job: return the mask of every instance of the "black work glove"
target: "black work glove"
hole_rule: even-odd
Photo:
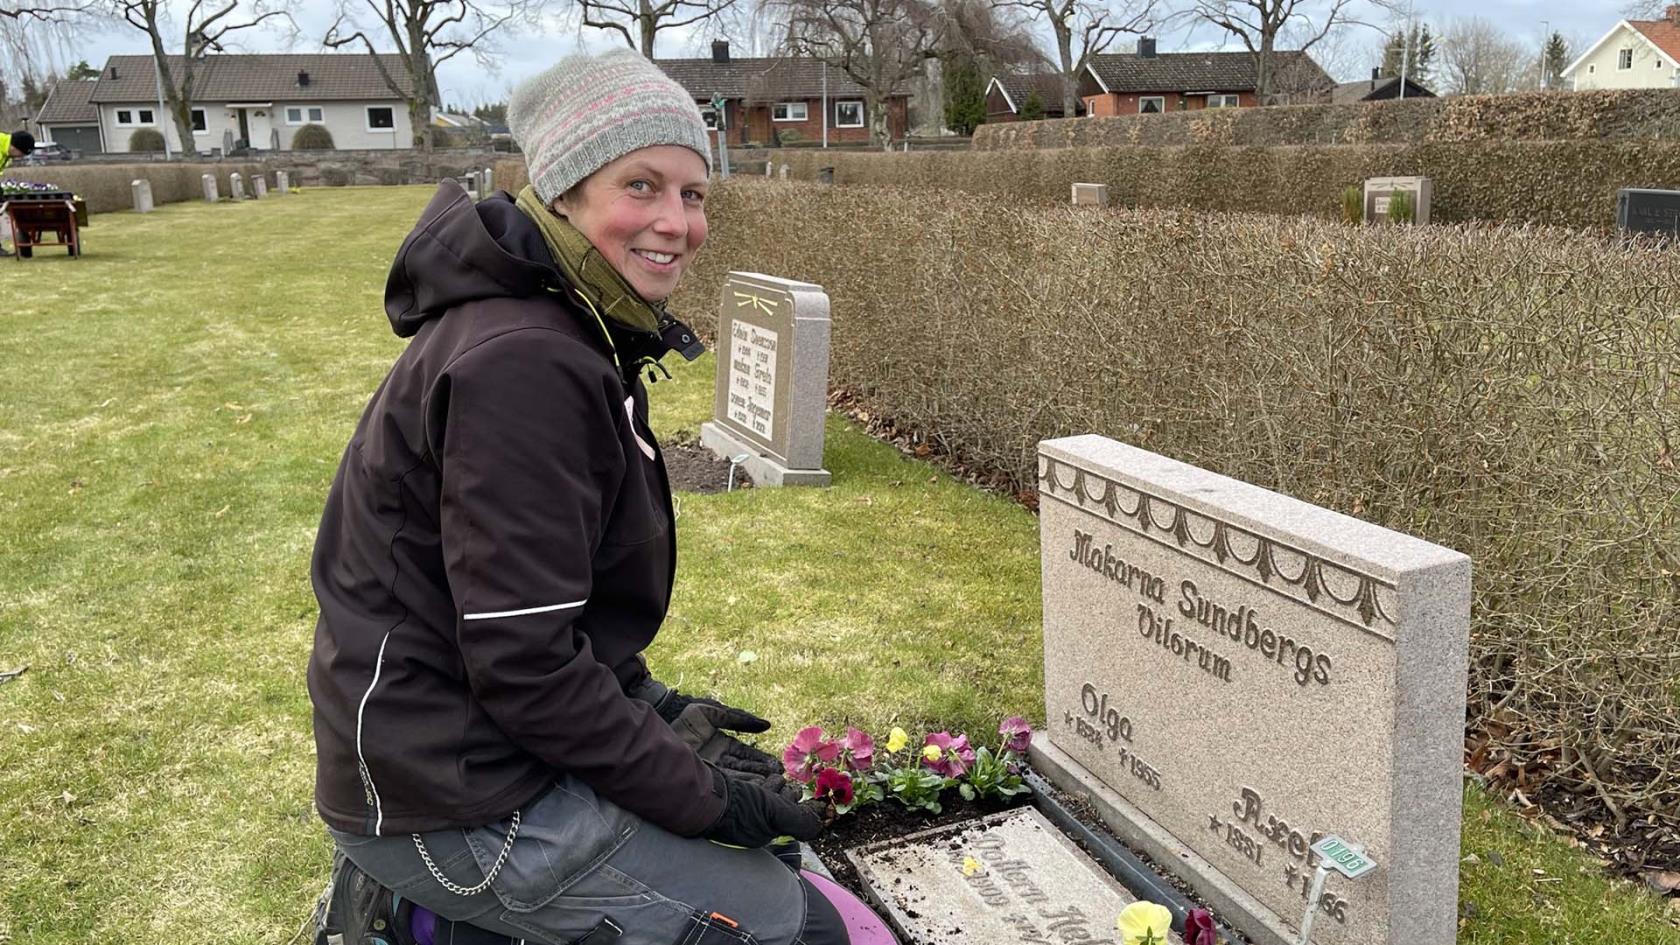
[[[725,810],[703,835],[707,839],[734,846],[750,848],[762,847],[779,837],[785,836],[804,841],[813,839],[823,831],[828,806],[825,801],[814,800],[802,802],[792,801],[782,794],[766,790],[760,783],[749,779],[728,777],[714,767],[715,788],[725,799]]]
[[[757,719],[750,714],[707,700],[697,700],[690,703],[671,724],[673,731],[703,759],[730,774],[740,774],[761,779],[780,775],[783,766],[774,757],[727,734],[725,729],[742,730],[736,723],[743,717]]]
[[[725,710],[725,714],[716,717],[715,724],[718,729],[754,734],[766,732],[772,727],[770,722],[748,711],[728,706],[714,699],[687,695],[673,689],[666,689],[664,695],[653,702],[654,710],[669,724],[675,724],[690,705],[703,705]]]

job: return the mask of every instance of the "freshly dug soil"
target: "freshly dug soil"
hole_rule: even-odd
[[[730,463],[714,454],[696,441],[684,441],[663,446],[663,454],[673,491],[709,494],[727,491],[729,481]],[[753,484],[744,468],[735,469],[734,484],[735,489],[751,488]]]

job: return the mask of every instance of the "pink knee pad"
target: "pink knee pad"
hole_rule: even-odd
[[[853,893],[824,876],[803,869],[799,874],[832,905],[845,924],[851,945],[898,945],[897,940],[884,921]]]

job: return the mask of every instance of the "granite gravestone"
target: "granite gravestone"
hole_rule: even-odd
[[[203,190],[203,199],[207,202],[215,203],[219,201],[219,191],[216,177],[212,174],[207,173],[200,176]]]
[[[290,191],[289,172],[282,170],[275,172],[276,176],[276,189],[280,195],[288,195]]]
[[[1072,188],[1072,203],[1076,206],[1088,206],[1107,207],[1109,203],[1108,189],[1105,184],[1085,183],[1073,183]]]
[[[1624,188],[1618,191],[1617,212],[1618,228],[1628,232],[1648,232],[1680,237],[1680,191],[1632,188]]]
[[[131,190],[134,210],[139,213],[150,213],[154,208],[153,196],[149,180],[136,179],[131,182]]]
[[[1413,223],[1421,225],[1430,223],[1430,210],[1432,198],[1432,180],[1427,177],[1381,177],[1365,179],[1363,193],[1365,222],[1387,222],[1392,196],[1397,192],[1409,192],[1413,197]]]
[[[852,850],[847,853],[875,906],[911,945],[1063,945],[1120,945],[1115,923],[1121,909],[1137,899],[1035,809],[1023,808]],[[1170,945],[1183,945],[1177,933],[1169,933]]]
[[[256,199],[262,199],[266,197],[268,192],[266,175],[260,174],[252,177],[251,181],[253,188],[253,197]]]
[[[245,199],[245,192],[243,178],[241,174],[235,172],[230,174],[230,199],[237,201]]]
[[[702,425],[701,442],[720,457],[731,460],[746,454],[743,467],[759,485],[829,485],[831,474],[822,468],[830,337],[829,301],[821,286],[754,273],[731,272],[725,284],[719,321],[714,419]]]
[[[1325,945],[1451,945],[1455,940],[1471,562],[1456,552],[1098,436],[1078,436],[1039,444],[1047,737],[1033,740],[1033,761],[1053,782],[1091,797],[1114,832],[1190,882],[1220,918],[1262,945],[1294,945],[1318,856],[1308,848],[1323,835],[1338,835],[1363,848],[1382,868],[1357,880],[1333,879],[1320,898],[1311,941]]]

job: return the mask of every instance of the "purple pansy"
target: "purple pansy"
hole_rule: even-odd
[[[1024,753],[1030,744],[1031,738],[1031,726],[1025,719],[1019,716],[1012,716],[1005,719],[999,728],[999,734],[1004,736],[1006,740],[1003,746],[1003,750],[1018,753]]]

